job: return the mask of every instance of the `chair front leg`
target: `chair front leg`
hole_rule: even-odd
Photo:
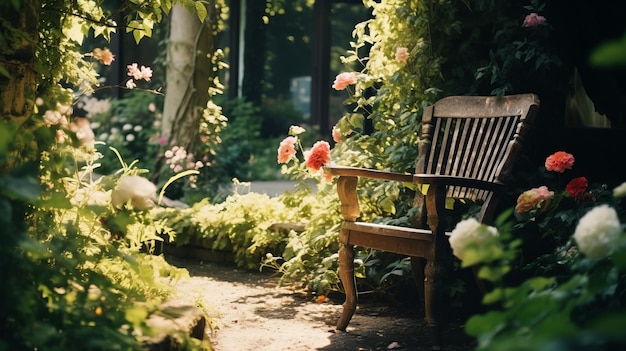
[[[441,303],[442,285],[444,277],[444,268],[441,263],[433,260],[428,260],[424,269],[425,277],[424,283],[425,313],[425,321],[430,330],[432,340],[433,350],[440,350],[442,345],[441,341],[442,318]]]
[[[353,245],[342,243],[339,253],[339,274],[345,293],[346,298],[343,306],[343,310],[336,327],[339,330],[345,331],[356,309],[357,297],[354,270],[354,260],[355,254]]]

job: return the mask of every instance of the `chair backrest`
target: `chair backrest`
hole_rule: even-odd
[[[432,105],[425,108],[423,113],[416,173],[458,176],[496,183],[505,183],[528,130],[536,115],[539,107],[539,98],[534,94],[520,94],[507,96],[452,96],[443,98]],[[447,197],[452,198],[486,202],[485,206],[490,206],[493,194],[488,191],[456,186],[448,188]],[[482,210],[481,217],[486,213]]]

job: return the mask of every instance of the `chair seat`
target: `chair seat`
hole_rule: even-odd
[[[431,245],[435,242],[433,233],[430,230],[381,224],[362,222],[344,222],[342,225],[342,233],[339,239],[342,244],[348,244],[366,247],[376,248],[384,251],[411,256],[429,257],[432,250]]]

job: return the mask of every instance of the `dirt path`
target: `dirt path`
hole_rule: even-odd
[[[341,310],[341,299],[318,303],[304,292],[277,286],[278,278],[260,273],[244,271],[229,267],[171,256],[166,258],[171,265],[187,268],[192,278],[179,284],[178,288],[200,303],[214,310],[211,316],[214,324],[210,339],[216,351],[260,351],[273,350],[308,351],[312,350],[329,351],[355,351],[396,349],[401,350],[431,350],[430,342],[425,333],[423,321],[416,308],[389,303],[361,302],[346,332],[335,332],[334,325]],[[471,342],[463,333],[459,325],[452,325],[446,332],[447,350],[456,351],[471,350]]]

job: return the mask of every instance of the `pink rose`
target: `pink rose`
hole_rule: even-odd
[[[297,142],[297,137],[289,136],[284,139],[280,144],[278,149],[278,153],[277,162],[280,163],[286,163],[296,154],[295,145]]]
[[[517,200],[517,204],[515,208],[516,212],[522,214],[527,212],[536,207],[545,210],[550,201],[554,195],[554,191],[549,191],[545,185],[540,187],[531,189],[526,191],[519,196]]]
[[[547,19],[543,16],[538,15],[538,14],[533,12],[526,16],[523,22],[523,27],[534,27],[545,24]]]
[[[337,129],[337,126],[334,126],[332,130],[332,137],[335,143],[341,143],[342,141],[342,136],[340,131],[338,127]]]
[[[333,85],[331,86],[336,90],[343,90],[348,86],[357,82],[357,76],[355,72],[345,72],[338,75],[337,75]]]

